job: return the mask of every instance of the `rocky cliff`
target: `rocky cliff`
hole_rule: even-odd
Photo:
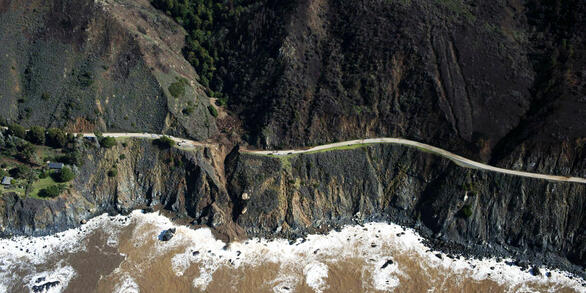
[[[586,188],[585,184],[557,183],[462,168],[447,160],[413,148],[391,145],[373,145],[350,149],[274,158],[247,154],[231,161],[228,189],[235,199],[244,192],[251,198],[235,202],[234,220],[252,235],[296,237],[303,234],[325,232],[341,225],[369,221],[390,221],[417,228],[435,244],[447,250],[472,252],[483,255],[515,255],[519,257],[530,257],[533,261],[566,266],[572,263],[583,267],[585,263],[586,244],[584,230],[586,224],[584,215]],[[572,171],[586,177],[584,159],[580,158]]]
[[[436,248],[455,253],[485,256],[508,256],[551,265],[580,273],[585,264],[586,244],[585,226],[586,188],[585,184],[552,182],[463,168],[446,159],[415,148],[388,144],[362,145],[335,150],[279,157],[263,156],[234,150],[224,159],[226,151],[214,146],[194,150],[160,149],[149,140],[132,139],[109,150],[85,144],[84,164],[76,171],[78,175],[68,191],[55,199],[21,198],[13,194],[4,194],[0,201],[2,235],[43,235],[79,225],[83,220],[104,212],[125,213],[138,208],[153,208],[169,211],[174,219],[184,223],[210,226],[220,235],[233,239],[257,236],[297,238],[309,233],[324,233],[347,224],[358,224],[370,221],[389,221],[418,229]],[[575,167],[565,173],[586,177],[586,159],[579,157],[570,164]],[[113,177],[108,176],[108,171],[114,168],[119,172]],[[534,166],[544,162],[527,163]]]
[[[152,144],[152,140],[128,140],[125,147],[121,144],[111,149],[105,149],[89,145],[85,146],[83,165],[76,170],[77,175],[67,192],[55,199],[21,198],[8,192],[0,198],[1,234],[5,236],[14,235],[42,235],[52,233],[76,226],[82,221],[103,213],[124,213],[141,208],[160,208],[174,212],[177,217],[190,218],[194,224],[202,224],[217,228],[229,222],[231,218],[230,214],[224,215],[230,208],[231,203],[223,181],[221,161],[217,161],[217,151],[206,149],[184,151],[177,149],[161,150]],[[107,172],[113,169],[118,173],[111,178]]]

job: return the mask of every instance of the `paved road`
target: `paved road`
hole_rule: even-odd
[[[373,138],[369,139],[354,140],[317,146],[312,148],[300,150],[283,150],[269,151],[247,150],[240,150],[243,152],[264,155],[274,155],[279,156],[293,154],[298,154],[325,150],[333,148],[362,144],[368,144],[385,143],[403,145],[419,148],[423,150],[449,159],[458,165],[467,168],[480,169],[500,173],[546,180],[564,182],[570,182],[586,184],[586,178],[552,175],[513,170],[496,167],[468,159],[437,147],[422,143],[406,139],[398,138]],[[135,137],[156,139],[164,135],[159,134],[141,133],[104,133],[103,136],[122,137]],[[179,144],[179,146],[187,148],[192,148],[211,145],[187,139],[167,136]],[[82,133],[86,137],[95,137],[94,133]]]
[[[144,133],[103,133],[102,135],[105,137],[111,137],[120,138],[129,137],[140,138],[157,139],[163,137],[161,136],[166,136],[176,142],[178,146],[185,148],[193,148],[205,146],[212,146],[212,145],[204,143],[182,138],[174,137],[174,136],[158,134]],[[95,137],[95,133],[76,133],[74,135],[81,134],[85,137]]]
[[[424,150],[449,159],[460,166],[468,168],[479,169],[501,173],[519,176],[542,179],[554,181],[571,182],[586,184],[586,178],[561,176],[528,172],[506,169],[492,166],[471,160],[434,146],[410,140],[398,138],[373,138],[371,139],[364,139],[341,142],[318,146],[312,148],[301,150],[260,151],[247,151],[247,152],[266,155],[281,155],[296,154],[319,151],[339,147],[361,144],[367,144],[384,143],[404,145],[420,148]]]

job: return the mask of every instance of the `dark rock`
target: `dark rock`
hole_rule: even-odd
[[[172,228],[162,231],[158,238],[162,241],[168,241],[172,239],[176,231],[176,229],[175,228]]]
[[[51,288],[55,287],[61,283],[58,281],[51,281],[53,282],[48,282],[43,284],[37,285],[32,286],[32,291],[36,293],[41,293],[49,291]]]
[[[392,265],[394,263],[392,259],[390,259],[386,261],[381,267],[381,269],[385,269],[388,265]]]
[[[530,271],[531,274],[535,276],[541,276],[541,272],[539,268],[537,266],[533,266]]]

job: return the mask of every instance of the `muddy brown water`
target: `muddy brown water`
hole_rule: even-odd
[[[557,272],[551,277],[536,277],[504,264],[472,262],[462,259],[455,261],[437,258],[420,243],[414,242],[416,238],[407,231],[405,236],[396,236],[400,228],[383,224],[367,225],[368,231],[358,228],[347,229],[331,235],[309,237],[307,241],[291,244],[287,242],[253,241],[232,244],[229,248],[213,238],[207,229],[193,230],[179,226],[174,238],[167,242],[160,241],[158,237],[162,230],[173,225],[161,215],[134,215],[127,226],[111,227],[105,224],[96,226],[95,230],[76,241],[82,249],[51,254],[41,263],[25,263],[22,257],[10,265],[0,268],[9,269],[9,274],[0,275],[5,279],[0,291],[13,292],[30,292],[31,281],[45,271],[52,271],[59,267],[71,267],[75,274],[68,281],[66,288],[51,288],[49,292],[586,292],[579,280],[572,280]],[[53,280],[49,273],[45,281]],[[5,264],[11,261],[9,257],[5,257]]]

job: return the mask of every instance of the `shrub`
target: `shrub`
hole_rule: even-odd
[[[18,149],[17,158],[23,161],[35,164],[37,163],[37,155],[36,148],[31,144],[27,142],[27,143],[22,144]]]
[[[63,184],[60,184],[56,185],[52,185],[39,191],[39,195],[40,197],[44,197],[53,198],[59,196],[66,188]]]
[[[81,86],[84,87],[89,87],[93,82],[93,78],[91,73],[86,71],[85,71],[78,76],[78,80]]]
[[[41,94],[41,99],[46,101],[47,100],[48,100],[52,97],[46,92],[45,92]]]
[[[64,155],[57,158],[56,157],[56,161],[71,165],[80,165],[81,163],[81,154],[79,151],[73,150]]]
[[[192,114],[194,111],[194,107],[190,106],[185,108],[182,111],[183,114],[188,116]]]
[[[8,126],[9,132],[10,134],[21,138],[25,138],[26,132],[25,128],[18,124],[14,123],[13,123]]]
[[[172,139],[166,136],[161,136],[161,137],[155,140],[154,143],[156,145],[160,148],[165,149],[171,148],[175,143],[174,142]]]
[[[39,178],[42,179],[46,178],[50,175],[49,171],[45,170],[46,171],[42,171],[39,175]]]
[[[110,148],[116,145],[116,141],[115,138],[111,137],[104,137],[100,140],[100,144],[102,147],[109,148]]]
[[[72,170],[68,167],[64,167],[58,172],[56,174],[55,172],[53,177],[55,181],[60,182],[67,182],[72,180],[75,176],[75,175]]]
[[[38,126],[32,126],[26,134],[26,139],[31,142],[35,144],[41,145],[45,144],[45,128]]]
[[[170,93],[173,97],[177,98],[184,95],[185,93],[185,84],[182,80],[178,80],[170,85],[168,88],[168,89]]]
[[[120,160],[124,160],[126,158],[125,154],[121,154],[119,157]]]
[[[118,172],[117,169],[113,168],[111,169],[107,172],[107,176],[109,177],[113,177],[117,176]]]
[[[210,113],[213,117],[217,117],[218,115],[218,113],[216,109],[213,105],[209,105],[208,108],[208,109]]]
[[[65,132],[60,129],[56,128],[49,128],[47,132],[46,139],[46,141],[47,145],[56,148],[60,148],[64,147],[67,142],[67,136]]]
[[[18,165],[18,166],[10,170],[10,175],[16,178],[22,178],[20,179],[28,178],[30,175],[32,171],[31,168],[25,165]]]

